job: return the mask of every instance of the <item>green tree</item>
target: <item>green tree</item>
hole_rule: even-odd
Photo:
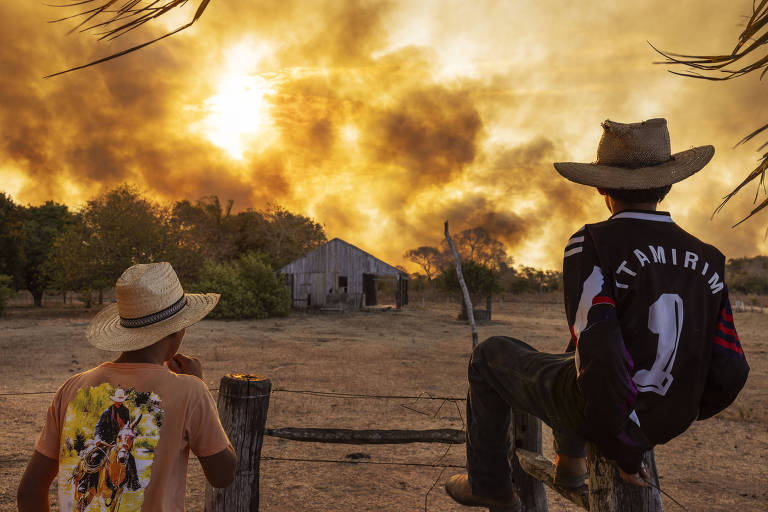
[[[91,307],[91,293],[100,287],[107,287],[108,283],[99,281],[91,272],[92,260],[96,258],[92,254],[92,247],[88,242],[90,236],[82,219],[82,215],[76,214],[73,220],[54,241],[47,260],[44,264],[44,272],[48,277],[52,288],[63,291],[76,291],[85,297],[86,307]]]
[[[505,245],[500,241],[492,237],[490,233],[483,227],[475,227],[460,232],[453,237],[454,244],[459,255],[462,261],[467,260],[476,262],[482,265],[496,270],[500,270],[508,267],[511,263],[511,258],[507,254]],[[442,252],[445,254],[446,262],[453,261],[452,256],[445,240],[444,239]]]
[[[13,288],[11,287],[12,283],[12,279],[9,275],[0,274],[0,316],[3,312],[6,304],[8,300],[13,296],[14,292]]]
[[[509,268],[502,272],[500,278],[503,289],[513,293],[554,291],[562,288],[562,273],[557,271],[549,270],[543,270],[532,267],[525,266],[521,266],[517,269]]]
[[[440,252],[437,248],[430,246],[420,246],[420,247],[406,251],[404,257],[421,267],[429,283],[432,280],[444,265],[445,258],[445,254]]]
[[[234,202],[230,200],[223,204],[217,196],[213,195],[202,198],[194,203],[187,200],[179,201],[173,206],[170,216],[170,222],[177,230],[184,245],[194,249],[204,258],[220,262],[229,261],[249,252],[258,252],[266,256],[275,268],[279,268],[310,251],[326,241],[325,234],[321,225],[309,218],[289,211],[279,206],[271,205],[264,211],[249,209],[236,214],[232,213]]]
[[[134,264],[167,260],[177,254],[183,247],[167,220],[167,212],[146,198],[134,187],[122,185],[88,202],[78,214],[75,220],[54,243],[46,268],[56,287],[63,290],[69,289],[85,293],[89,298],[91,291],[99,291],[113,286],[115,281],[125,269]]]
[[[736,258],[729,260],[726,267],[726,273],[728,277],[728,285],[730,290],[748,294],[764,294],[768,293],[768,256],[757,256],[753,257]]]
[[[305,216],[293,213],[277,205],[271,205],[262,214],[268,222],[264,225],[265,229],[263,236],[265,253],[269,256],[274,266],[278,269],[311,251],[327,240],[322,226],[312,219]]]
[[[52,201],[48,201],[40,206],[27,206],[23,227],[23,262],[22,275],[25,287],[32,294],[35,306],[41,307],[45,290],[49,288],[53,281],[52,277],[47,271],[46,263],[53,249],[55,240],[69,225],[73,224],[73,216],[65,205],[59,204]]]
[[[501,291],[498,272],[487,266],[471,260],[461,261],[463,278],[471,295],[480,295],[484,296]],[[454,266],[445,270],[440,277],[441,286],[447,290],[461,292],[456,269]]]
[[[490,267],[471,260],[461,261],[462,274],[473,304],[476,304],[476,299],[485,297],[487,305],[490,305],[490,299],[494,293],[498,293],[501,289],[498,272]],[[443,289],[461,294],[462,309],[460,318],[467,318],[467,310],[455,267],[450,267],[443,272],[439,279],[440,285]]]
[[[14,203],[10,196],[0,191],[0,273],[11,277],[11,286],[16,289],[23,287],[23,243],[24,221],[24,208]]]
[[[283,280],[277,276],[264,255],[249,253],[233,261],[227,262],[217,262],[213,260],[207,260],[200,273],[200,280],[194,285],[193,289],[200,292],[217,292],[222,294],[219,303],[209,316],[213,318],[241,319],[250,318],[266,318],[272,316],[286,316],[290,310],[290,293]]]
[[[212,259],[216,261],[226,261],[237,256],[236,237],[236,225],[232,210],[234,202],[230,200],[223,206],[218,197],[213,195],[199,199],[194,204],[188,200],[178,201],[172,208],[169,219],[171,224],[179,234],[184,244],[194,250],[205,259]]]

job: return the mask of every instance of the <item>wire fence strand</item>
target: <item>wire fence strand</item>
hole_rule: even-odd
[[[261,460],[296,462],[325,463],[356,464],[399,466],[427,467],[444,468],[460,468],[465,469],[465,465],[434,463],[401,462],[395,461],[370,461],[354,460],[332,459],[316,459],[294,458],[267,456],[261,456]]]
[[[425,392],[419,395],[378,395],[355,393],[325,391],[303,390],[297,390],[282,388],[275,388],[270,392],[275,393],[289,393],[313,396],[364,399],[383,399],[406,400],[431,400],[454,401],[466,401],[466,397],[452,397],[432,395],[431,393]],[[1,392],[0,396],[23,396],[36,395],[55,394],[57,391],[15,391],[13,392]],[[219,388],[208,388],[209,390],[218,392]]]

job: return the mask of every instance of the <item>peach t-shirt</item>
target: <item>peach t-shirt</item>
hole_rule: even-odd
[[[164,366],[145,363],[107,363],[73,376],[59,388],[48,410],[45,425],[35,445],[36,450],[47,457],[58,460],[59,509],[63,512],[72,511],[75,500],[98,501],[108,505],[114,500],[119,500],[119,511],[183,511],[189,450],[199,457],[211,456],[227,448],[229,440],[220,423],[215,403],[203,381],[194,376],[174,374]],[[84,481],[72,475],[85,475],[97,449],[106,461],[101,472],[111,471],[111,479],[89,477],[94,482],[83,498],[75,481]]]

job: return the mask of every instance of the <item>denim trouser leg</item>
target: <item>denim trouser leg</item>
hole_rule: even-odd
[[[549,354],[539,352],[520,340],[499,336],[487,339],[477,346],[471,358],[468,371],[469,389],[467,404],[467,466],[473,493],[489,497],[507,495],[512,488],[511,473],[508,457],[510,446],[510,408],[525,411],[539,418],[554,429],[558,453],[580,457],[584,452],[584,439],[577,433],[583,423],[583,405],[576,386],[573,354]]]

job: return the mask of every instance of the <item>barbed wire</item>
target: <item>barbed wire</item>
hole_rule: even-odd
[[[465,397],[455,397],[437,396],[427,392],[423,392],[418,395],[378,395],[355,393],[324,391],[302,390],[296,390],[284,388],[274,388],[270,393],[276,393],[280,392],[287,393],[302,394],[312,396],[347,398],[372,399],[418,400],[422,399],[429,400],[458,401],[466,401]],[[55,394],[57,391],[15,391],[13,392],[1,392],[0,396],[25,396],[34,395]],[[207,388],[211,391],[219,391],[219,388]]]
[[[261,460],[297,462],[324,463],[358,464],[381,465],[411,466],[418,467],[454,468],[460,468],[465,469],[465,465],[430,463],[402,462],[394,461],[370,461],[354,460],[332,459],[315,459],[295,458],[266,456],[261,456]]]

